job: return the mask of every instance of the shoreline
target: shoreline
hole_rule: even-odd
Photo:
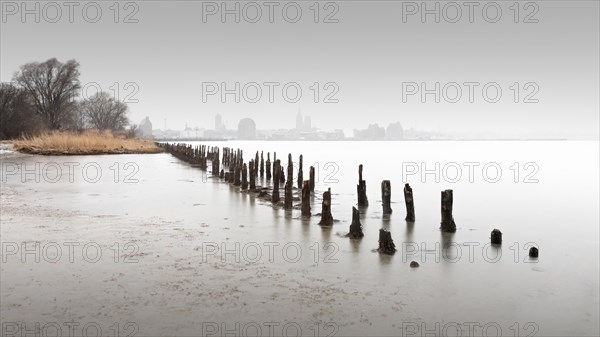
[[[154,140],[131,137],[125,137],[121,135],[115,135],[110,132],[90,131],[83,132],[54,132],[44,133],[38,136],[27,138],[16,139],[7,145],[7,151],[14,151],[26,154],[53,156],[82,155],[136,154],[159,153],[164,152]]]
[[[91,155],[105,155],[128,154],[153,154],[165,152],[159,148],[150,150],[130,150],[124,149],[123,151],[113,150],[95,150],[73,151],[48,150],[27,148],[22,148],[20,149],[15,149],[14,152],[25,154],[35,155],[54,156],[68,156]]]

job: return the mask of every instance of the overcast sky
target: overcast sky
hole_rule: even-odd
[[[220,113],[229,128],[236,128],[239,118],[253,117],[259,129],[294,127],[297,110],[312,116],[312,125],[326,130],[364,128],[371,122],[384,126],[399,121],[405,127],[464,135],[588,138],[598,139],[599,117],[599,1],[548,1],[520,2],[514,7],[515,1],[477,2],[471,8],[463,2],[454,3],[427,1],[428,10],[440,6],[438,24],[435,13],[422,16],[421,2],[383,1],[340,1],[330,2],[298,1],[247,2],[226,1],[228,9],[240,8],[239,24],[234,14],[226,14],[223,21],[221,2],[185,1],[136,1],[119,3],[118,10],[113,1],[77,2],[70,13],[68,2],[25,2],[28,8],[22,8],[21,3],[2,0],[0,80],[9,81],[21,64],[55,57],[62,61],[75,58],[81,65],[81,82],[93,93],[97,84],[103,91],[118,92],[120,99],[128,99],[132,121],[138,122],[148,115],[156,128],[163,128],[165,118],[168,128],[183,129],[185,125],[213,128],[215,114]],[[221,98],[221,82],[232,91],[239,82],[240,103],[236,103],[234,93]],[[441,101],[436,104],[434,92],[421,97],[422,83],[433,92],[437,81]],[[302,89],[302,95],[296,103],[296,87]],[[35,6],[39,6],[40,23],[36,22]],[[256,86],[262,90],[262,97],[256,98]],[[62,13],[59,18],[54,4],[58,4]],[[258,6],[263,15],[256,19]],[[503,96],[495,98],[499,87]],[[281,91],[287,83],[287,95]],[[33,10],[23,17],[25,9]],[[463,92],[457,99],[457,88]],[[103,13],[96,17],[98,7]]]

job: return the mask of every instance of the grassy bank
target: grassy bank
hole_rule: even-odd
[[[163,151],[156,146],[152,140],[133,138],[128,138],[122,135],[115,135],[109,132],[87,131],[82,133],[70,132],[49,132],[33,137],[27,137],[13,141],[14,149],[18,151],[31,154],[54,155],[75,155],[98,154],[122,154],[145,153],[155,153]]]

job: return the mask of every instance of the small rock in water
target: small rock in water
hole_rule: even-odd
[[[537,258],[539,253],[538,248],[534,247],[531,247],[529,251],[529,256],[532,257]]]
[[[420,266],[418,262],[414,261],[413,260],[410,264],[411,269],[412,268],[416,268]]]
[[[491,243],[494,244],[501,244],[502,242],[502,233],[500,230],[496,229],[494,229],[491,233]]]

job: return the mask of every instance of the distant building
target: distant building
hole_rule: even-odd
[[[255,139],[256,137],[256,125],[254,121],[249,118],[245,118],[241,120],[240,121],[238,125],[238,139]]]
[[[296,131],[299,133],[308,132],[312,131],[311,118],[310,116],[303,116],[299,110],[297,115],[296,118]]]
[[[311,117],[309,116],[305,116],[304,119],[304,131],[311,131],[312,127],[311,124]]]
[[[151,138],[153,137],[152,132],[152,124],[149,119],[149,117],[147,117],[143,120],[142,120],[139,126],[139,136],[142,138]]]
[[[383,127],[379,127],[378,124],[370,124],[367,129],[363,130],[354,130],[354,137],[358,139],[369,139],[371,140],[376,139],[383,139],[385,136],[385,130]]]
[[[218,113],[215,117],[215,130],[217,131],[221,131],[225,129],[222,119],[222,116],[219,114]]]
[[[393,140],[400,140],[404,138],[404,132],[402,126],[399,121],[388,125],[385,135],[386,135],[386,139]]]
[[[179,137],[183,139],[198,139],[204,137],[204,129],[201,129],[197,127],[193,128],[191,128],[186,125],[186,128],[182,131],[180,132]]]
[[[296,130],[299,132],[304,131],[304,127],[302,114],[301,114],[299,110],[296,117]]]

